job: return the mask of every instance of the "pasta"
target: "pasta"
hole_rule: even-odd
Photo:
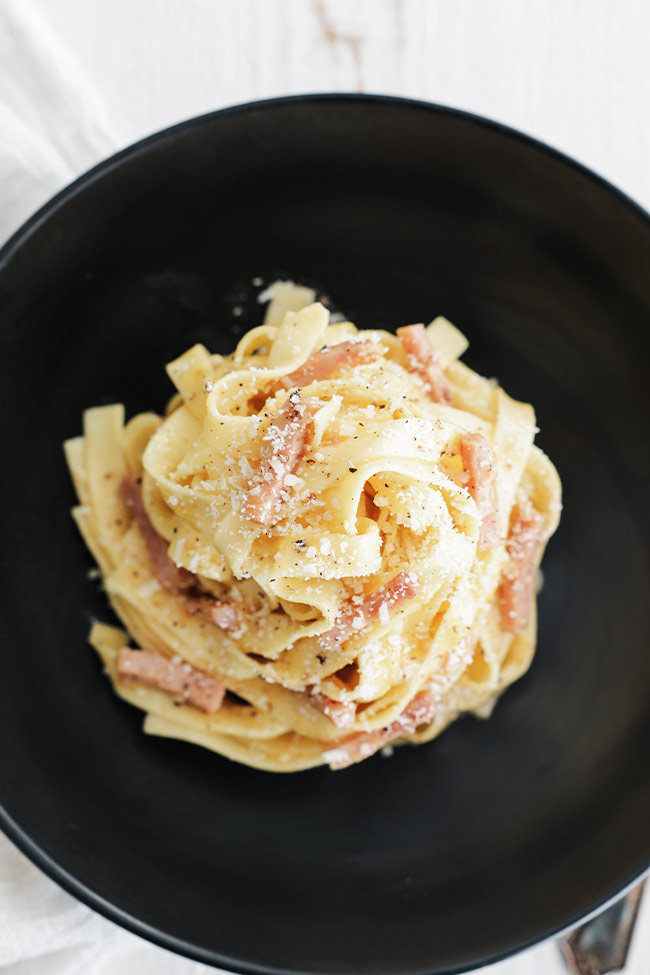
[[[560,483],[554,467],[533,441],[536,430],[532,406],[511,400],[497,383],[483,378],[458,361],[468,342],[445,318],[388,332],[356,329],[349,321],[334,321],[309,290],[282,281],[271,287],[265,323],[243,335],[232,355],[220,356],[197,344],[166,367],[177,391],[163,416],[145,412],[125,422],[123,405],[92,408],[84,414],[83,435],[64,444],[79,502],[73,517],[100,569],[107,595],[124,629],[95,622],[89,636],[118,695],[145,712],[144,732],[196,743],[236,761],[270,771],[293,771],[324,764],[336,770],[364,759],[390,743],[428,742],[463,712],[487,716],[500,693],[527,670],[534,652],[536,632],[535,573],[560,514]]]

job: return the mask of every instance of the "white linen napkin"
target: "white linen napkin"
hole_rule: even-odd
[[[104,104],[87,77],[59,42],[27,0],[0,0],[0,245],[35,210],[59,189],[118,147],[121,141],[108,119]]]

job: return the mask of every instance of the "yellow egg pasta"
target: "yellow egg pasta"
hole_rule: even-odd
[[[533,443],[536,427],[532,406],[512,400],[497,384],[478,375],[458,361],[468,342],[446,319],[399,328],[395,334],[333,321],[310,290],[279,281],[267,292],[271,299],[265,323],[244,335],[231,356],[217,355],[197,344],[166,367],[177,390],[164,415],[142,414],[125,423],[123,405],[92,408],[84,414],[83,435],[65,443],[66,455],[79,502],[72,514],[100,570],[106,593],[124,629],[96,623],[89,634],[117,694],[145,712],[144,732],[194,742],[239,762],[270,771],[294,771],[324,764],[336,770],[364,759],[390,743],[429,741],[464,711],[487,716],[500,693],[529,668],[536,642],[535,574],[560,514],[560,484],[554,466]]]

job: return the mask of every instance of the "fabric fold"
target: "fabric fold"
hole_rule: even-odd
[[[120,146],[121,140],[109,117],[103,100],[90,80],[28,0],[0,0],[0,184],[2,196],[0,211],[0,245],[4,242],[29,216],[58,190]]]

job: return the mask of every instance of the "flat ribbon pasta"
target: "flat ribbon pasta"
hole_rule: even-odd
[[[306,289],[281,281],[271,287],[266,322],[243,336],[232,356],[214,355],[198,344],[169,364],[168,373],[177,390],[164,416],[142,414],[125,423],[121,404],[86,411],[83,435],[66,443],[66,455],[79,500],[73,516],[100,569],[108,596],[125,630],[97,623],[89,635],[118,694],[146,712],[145,732],[200,744],[236,761],[272,771],[294,771],[325,763],[336,769],[364,759],[389,742],[427,742],[464,711],[487,716],[500,692],[527,670],[535,650],[535,572],[560,514],[560,484],[554,466],[534,444],[535,412],[459,362],[467,339],[444,318],[398,329],[397,335],[379,330],[358,331],[351,322],[329,322],[329,311]],[[201,696],[202,686],[224,692]],[[126,649],[130,640],[148,653]]]

